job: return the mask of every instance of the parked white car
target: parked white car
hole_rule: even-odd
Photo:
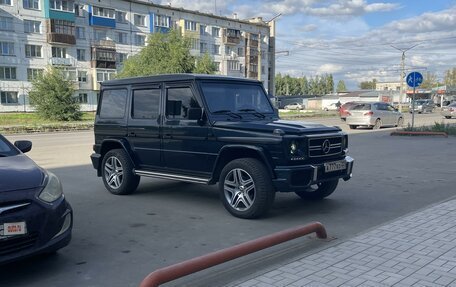
[[[404,121],[403,115],[396,109],[388,103],[380,102],[374,102],[370,103],[361,103],[353,107],[349,111],[345,122],[349,125],[350,129],[355,129],[359,126],[364,126],[375,129],[378,129],[385,126],[402,126]]]
[[[284,107],[285,109],[290,110],[300,110],[305,108],[305,106],[303,104],[299,103],[291,103],[293,104],[289,104]]]

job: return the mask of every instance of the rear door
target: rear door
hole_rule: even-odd
[[[131,107],[131,112],[129,117],[128,134],[128,139],[140,168],[145,169],[153,169],[161,166],[162,162],[161,151],[160,125],[161,97],[161,88],[158,84],[156,85],[144,86],[132,88]]]

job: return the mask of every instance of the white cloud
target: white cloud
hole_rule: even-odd
[[[314,31],[318,29],[318,26],[314,24],[307,24],[309,25],[305,25],[301,27],[298,27],[297,30],[303,32],[310,32]]]
[[[324,64],[320,66],[317,70],[317,74],[332,74],[340,71],[344,68],[340,65],[334,64],[327,63],[329,64]]]

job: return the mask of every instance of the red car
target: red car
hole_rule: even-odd
[[[345,121],[347,117],[349,110],[358,104],[357,102],[348,102],[344,104],[339,108],[339,112],[341,120]]]

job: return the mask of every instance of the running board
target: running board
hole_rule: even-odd
[[[137,175],[141,176],[157,178],[164,179],[181,181],[194,183],[207,184],[209,183],[209,179],[203,178],[193,177],[181,175],[172,174],[156,172],[140,170],[133,170],[133,172]]]

